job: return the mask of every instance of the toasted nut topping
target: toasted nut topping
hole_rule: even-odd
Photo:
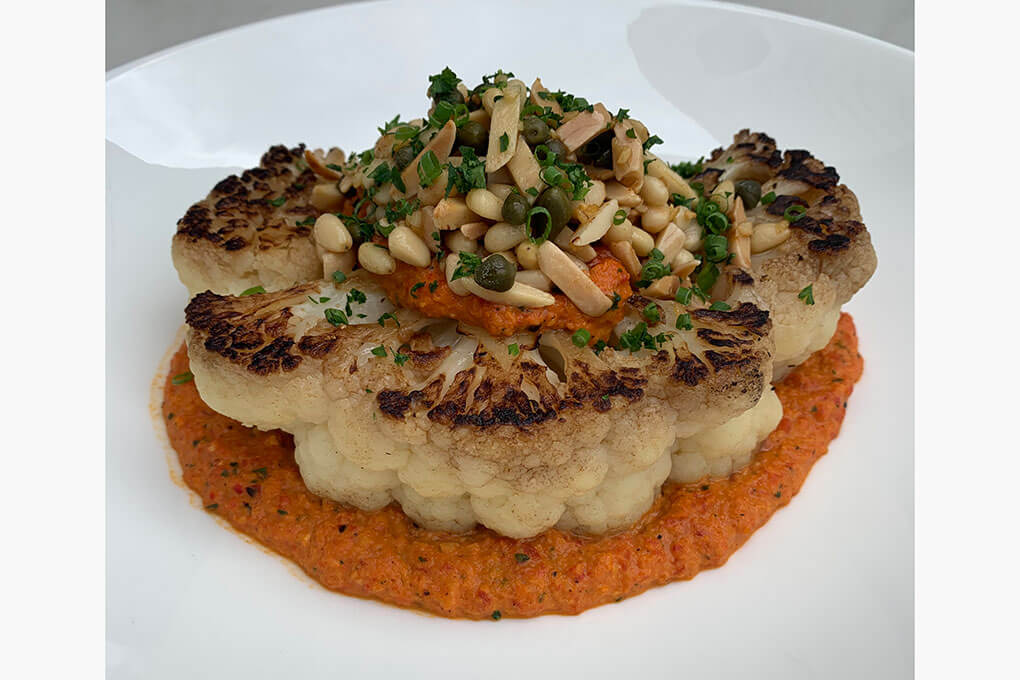
[[[353,246],[353,240],[350,233],[338,217],[331,213],[324,213],[316,219],[313,230],[314,240],[328,251],[339,253],[348,251]]]
[[[427,267],[431,260],[431,252],[425,242],[407,226],[400,225],[394,228],[388,238],[389,253],[396,259],[418,267]]]
[[[336,212],[342,209],[345,202],[345,198],[336,184],[337,183],[320,183],[313,187],[309,203],[318,210],[325,212]]]
[[[784,220],[779,222],[765,223],[754,225],[750,245],[750,249],[751,253],[759,253],[764,252],[776,247],[784,242],[789,238],[791,233],[787,222]]]
[[[512,306],[521,306],[531,308],[544,307],[554,304],[556,298],[551,294],[515,280],[513,286],[505,292],[497,292],[486,289],[479,285],[471,277],[457,280],[464,281],[466,289],[472,294],[492,302]]]
[[[396,262],[385,247],[371,242],[364,242],[359,246],[358,253],[358,261],[360,265],[370,272],[379,275],[388,275],[393,273],[396,268]]]
[[[630,275],[632,280],[636,280],[639,278],[642,266],[632,245],[629,241],[617,241],[609,244],[610,250],[616,258],[620,260]]]
[[[601,239],[611,227],[616,213],[619,209],[617,201],[612,200],[603,204],[592,218],[578,228],[570,242],[573,246],[584,246]]]
[[[541,271],[562,290],[565,295],[584,313],[590,316],[600,316],[608,310],[612,302],[596,285],[560,248],[550,241],[546,241],[539,248],[538,258]]]

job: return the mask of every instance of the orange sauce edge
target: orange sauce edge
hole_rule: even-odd
[[[173,386],[171,377],[189,370],[185,347],[178,349],[167,375],[162,410],[170,442],[178,454],[185,483],[200,496],[206,509],[227,520],[234,528],[295,563],[327,589],[454,618],[532,617],[543,614],[572,614],[638,594],[658,585],[693,578],[700,570],[718,567],[799,490],[809,471],[839,432],[849,396],[864,367],[852,318],[843,313],[832,341],[775,386],[784,408],[783,419],[747,468],[726,478],[689,485],[667,483],[649,511],[629,530],[601,537],[584,537],[553,529],[531,539],[514,540],[481,528],[459,535],[419,528],[394,505],[370,513],[317,497],[305,488],[294,459],[292,437],[280,431],[261,432],[215,413],[201,401],[193,382]]]

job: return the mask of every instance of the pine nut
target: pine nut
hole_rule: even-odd
[[[642,216],[641,223],[642,228],[652,234],[656,234],[665,229],[670,222],[671,214],[671,210],[668,205],[650,206]]]
[[[445,238],[445,244],[447,249],[453,253],[464,252],[474,253],[478,251],[479,245],[477,241],[472,239],[468,239],[461,231],[457,230],[448,233]]]
[[[493,252],[508,250],[514,248],[527,238],[527,234],[525,225],[513,225],[503,222],[496,222],[485,234],[484,241],[485,247],[488,251]]]
[[[314,185],[309,202],[311,205],[319,210],[326,212],[332,212],[339,211],[343,206],[345,202],[345,197],[335,183],[323,183]]]
[[[502,201],[494,194],[486,189],[480,188],[470,189],[466,197],[466,203],[469,209],[482,217],[490,220],[497,221],[501,219]]]
[[[652,236],[644,230],[635,228],[631,232],[631,237],[630,241],[636,253],[641,257],[646,257],[654,247],[654,241]]]
[[[665,262],[671,262],[676,255],[684,249],[684,244],[686,240],[686,234],[674,224],[670,223],[655,239],[655,247],[663,254]]]
[[[327,252],[322,255],[323,271],[323,278],[327,279],[331,279],[334,272],[340,271],[345,274],[349,274],[353,271],[357,258],[355,251],[349,250],[342,253],[337,253]]]
[[[522,270],[517,272],[516,277],[516,281],[547,292],[552,291],[552,284],[548,277],[539,270]]]
[[[660,179],[656,177],[646,177],[644,184],[642,187],[640,194],[646,204],[650,206],[663,206],[667,204],[669,197],[669,192],[664,182]]]
[[[623,241],[629,241],[631,237],[631,231],[635,228],[629,219],[625,219],[621,224],[612,224],[602,239],[603,242],[608,243]]]
[[[324,213],[316,219],[313,230],[315,241],[329,251],[338,253],[349,251],[353,244],[352,237],[340,219],[332,213]]]
[[[394,258],[417,267],[427,267],[431,260],[431,252],[424,241],[408,227],[401,225],[393,229],[388,238],[389,251]]]
[[[384,246],[369,242],[364,242],[359,246],[358,253],[358,260],[360,265],[371,273],[382,275],[388,275],[393,273],[396,268],[396,262]]]
[[[462,225],[460,228],[461,233],[468,239],[476,240],[484,236],[490,225],[486,222],[473,222]]]
[[[538,246],[528,241],[524,241],[516,247],[515,252],[520,266],[527,270],[538,270]]]
[[[469,209],[464,199],[453,197],[449,197],[441,200],[437,203],[433,212],[433,218],[437,227],[442,230],[457,229],[464,224],[472,222],[479,221],[479,216]]]
[[[698,262],[690,251],[685,249],[678,252],[671,260],[671,268],[673,273],[680,278],[684,278],[690,275],[698,265]]]

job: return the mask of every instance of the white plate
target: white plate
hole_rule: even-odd
[[[905,677],[912,672],[913,96],[913,53],[845,31],[781,15],[718,4],[609,3],[598,0],[567,7],[538,2],[481,6],[478,2],[358,4],[286,17],[212,36],[118,70],[108,78],[108,359],[108,666],[114,678],[262,677],[385,677],[510,678],[554,676],[865,678]],[[383,119],[424,110],[426,76],[448,64],[468,82],[498,67],[632,111],[665,140],[664,153],[694,158],[725,142],[742,126],[769,132],[783,148],[807,148],[835,167],[858,195],[881,262],[873,280],[848,306],[858,324],[867,369],[853,396],[842,434],[815,468],[799,494],[720,569],[578,616],[487,622],[450,621],[329,593],[283,562],[223,528],[170,478],[164,450],[153,433],[148,408],[150,379],[182,321],[185,293],[170,264],[169,247],[176,219],[232,168],[251,166],[271,142],[366,148]]]

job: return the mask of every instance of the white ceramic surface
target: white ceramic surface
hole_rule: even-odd
[[[107,633],[110,678],[442,677],[446,678],[615,677],[903,678],[912,673],[913,626],[913,54],[843,30],[779,15],[720,4],[609,3],[598,0],[564,8],[524,1],[512,12],[468,2],[359,4],[276,19],[193,42],[115,72],[108,79],[107,255],[108,409],[107,498]],[[283,561],[240,539],[199,509],[191,494],[172,482],[164,450],[152,430],[148,404],[150,380],[182,321],[186,297],[170,263],[169,244],[177,217],[235,167],[252,165],[271,142],[365,148],[382,120],[423,110],[425,77],[448,64],[469,82],[500,67],[631,111],[666,141],[663,154],[694,158],[725,141],[741,126],[769,132],[784,148],[807,148],[835,167],[858,195],[881,262],[873,281],[847,306],[857,319],[867,369],[850,402],[842,433],[796,497],[721,568],[579,616],[493,622],[450,621],[328,593]],[[505,44],[482,33],[486,25],[513,39]]]

